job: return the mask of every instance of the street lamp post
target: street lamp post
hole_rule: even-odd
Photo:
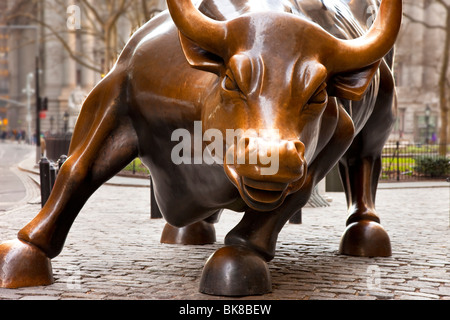
[[[69,114],[66,110],[66,113],[65,111],[63,117],[64,127],[64,135],[66,135],[68,130],[68,128]]]
[[[27,95],[27,112],[26,119],[28,127],[27,137],[30,145],[32,143],[31,122],[32,122],[31,107],[31,98],[32,96],[35,92],[35,90],[31,87],[34,75],[31,71],[27,76],[27,81],[26,88],[25,88],[21,91]]]
[[[40,120],[39,116],[40,108],[40,101],[41,99],[39,93],[39,34],[39,30],[38,26],[20,25],[8,25],[6,26],[0,26],[0,29],[19,30],[34,30],[36,39],[36,69],[35,76],[36,86],[35,90],[36,100],[36,111],[37,116],[36,123],[36,163],[40,162],[40,156],[41,156],[40,152],[41,147],[40,140]],[[28,121],[28,115],[27,118]]]
[[[40,122],[41,100],[40,93],[39,72],[39,59],[40,58],[36,57],[35,82],[35,87],[36,87],[35,91],[36,97],[36,163],[39,163],[42,154],[40,136]]]
[[[426,137],[425,141],[428,146],[429,143],[429,137],[430,121],[431,107],[430,109],[429,105],[426,105],[425,115],[426,129]]]

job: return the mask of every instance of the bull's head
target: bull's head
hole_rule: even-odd
[[[221,130],[225,137],[226,129],[241,129],[246,132],[238,143],[230,146],[226,152],[224,164],[225,172],[238,189],[245,202],[252,208],[263,211],[273,210],[283,202],[286,196],[299,190],[305,182],[308,163],[313,160],[319,139],[321,118],[328,104],[328,95],[348,99],[359,100],[367,89],[379,65],[379,61],[389,52],[394,44],[401,22],[401,0],[383,0],[378,16],[367,34],[354,40],[341,40],[331,35],[319,26],[293,14],[260,12],[243,15],[231,20],[221,21],[210,19],[195,8],[190,0],[167,0],[168,7],[174,21],[180,32],[181,45],[189,63],[195,68],[215,73],[219,78],[220,107],[211,104],[203,115],[204,128],[213,128]],[[259,150],[278,155],[279,167],[274,174],[263,174],[262,170],[268,166],[258,155]],[[255,154],[257,159],[255,164],[248,160]],[[339,75],[342,81],[332,81]],[[247,129],[252,129],[255,134],[249,134]],[[238,162],[239,156],[247,161]],[[260,132],[270,132],[268,137]]]

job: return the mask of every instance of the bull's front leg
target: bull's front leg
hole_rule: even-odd
[[[226,235],[225,242],[226,246],[216,251],[208,260],[204,268],[200,284],[200,291],[205,294],[224,296],[240,296],[261,295],[271,292],[272,288],[271,278],[267,262],[271,261],[274,257],[278,235],[282,228],[295,212],[307,202],[310,192],[310,190],[302,193],[300,197],[288,197],[282,207],[270,212],[260,212],[248,208],[239,224]]]
[[[74,132],[69,153],[69,157],[60,170],[52,192],[46,204],[35,218],[19,232],[16,240],[0,244],[0,287],[7,288],[13,288],[46,285],[53,283],[52,269],[50,260],[60,253],[73,222],[85,203],[95,190],[119,171],[137,155],[137,140],[130,120],[123,115],[122,105],[115,99],[119,91],[115,82],[105,78],[104,82],[88,97],[84,105]],[[104,91],[113,95],[105,98]]]

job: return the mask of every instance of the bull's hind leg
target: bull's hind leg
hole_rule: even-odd
[[[340,162],[340,167],[341,175],[346,184],[345,189],[347,195],[349,215],[347,221],[347,227],[341,239],[340,249],[340,253],[347,255],[371,257],[380,256],[391,256],[391,251],[390,238],[380,223],[380,219],[375,209],[375,196],[380,169],[380,157],[366,157],[361,159],[347,158],[345,162]]]
[[[171,225],[167,223],[164,228],[161,237],[161,243],[168,244],[196,245],[212,244],[216,242],[216,234],[214,225],[218,220],[222,211],[222,209],[210,217],[204,220],[196,222],[190,225],[184,227],[178,228]]]
[[[389,136],[394,119],[393,112],[393,94],[394,94],[392,77],[386,65],[382,63],[381,70],[380,90],[374,110],[364,129],[358,134],[350,148],[339,164],[340,172],[347,198],[349,214],[347,221],[347,227],[341,239],[340,250],[342,254],[368,257],[379,256],[391,256],[391,248],[389,236],[380,224],[380,219],[375,208],[375,200],[378,183],[382,167],[381,162],[381,155],[385,142]]]
[[[46,204],[35,218],[19,232],[18,239],[0,245],[0,287],[11,288],[30,286],[47,285],[53,282],[50,259],[55,257],[61,252],[67,235],[72,224],[82,207],[95,190],[112,177],[132,160],[137,154],[137,137],[126,112],[126,106],[120,103],[120,90],[117,79],[106,79],[95,89],[87,99],[84,105],[73,136],[68,158],[60,170],[53,190]]]
[[[160,242],[164,244],[198,245],[212,244],[216,242],[216,234],[214,224],[217,223],[220,217],[222,210],[219,210],[207,219],[193,223],[184,227],[176,227],[166,223],[161,236]],[[151,217],[154,219],[163,218],[162,214],[158,206],[154,192],[152,182],[151,187]]]

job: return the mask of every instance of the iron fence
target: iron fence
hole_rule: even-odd
[[[450,145],[443,146],[438,144],[406,144],[399,142],[394,143],[389,143],[385,145],[382,156],[382,173],[380,179],[386,181],[408,181],[415,180],[444,179],[450,175],[450,158],[446,155],[450,155]]]

